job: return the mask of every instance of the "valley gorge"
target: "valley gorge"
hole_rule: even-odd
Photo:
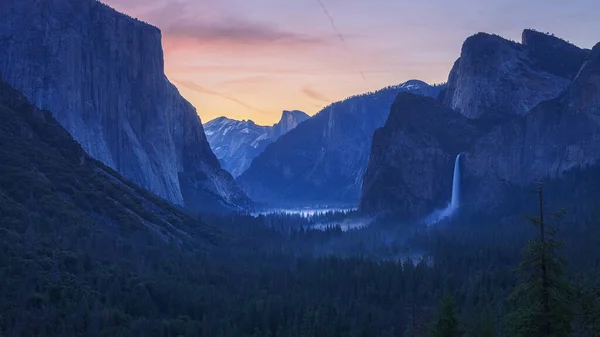
[[[501,2],[296,1],[98,0],[0,0],[0,337],[62,336],[175,337],[400,337],[600,337],[600,95],[600,43],[587,50],[550,34],[526,29],[518,43],[494,34],[478,33],[464,40],[458,60],[452,65],[465,34],[481,27],[510,34],[516,22],[551,28],[590,48],[600,30],[600,3],[588,2],[587,8],[566,4],[521,2],[511,7]],[[349,97],[322,108],[325,101],[375,87],[383,89]],[[199,116],[247,116],[241,121],[220,117],[204,123]],[[261,127],[252,121],[279,118],[276,124]],[[448,81],[432,85],[412,77]],[[302,107],[316,115],[280,107]]]
[[[354,205],[358,202],[364,173],[367,165],[373,131],[384,124],[389,113],[391,104],[399,92],[411,92],[423,96],[436,97],[444,85],[432,86],[417,80],[411,80],[404,83],[379,90],[375,92],[354,96],[342,101],[331,104],[267,147],[264,152],[257,156],[249,167],[237,180],[248,194],[255,202],[275,206],[337,205],[341,206]]]

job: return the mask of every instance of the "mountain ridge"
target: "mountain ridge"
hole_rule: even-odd
[[[352,96],[344,100],[330,104],[315,115],[267,147],[263,153],[254,159],[250,167],[237,179],[250,197],[258,203],[284,205],[312,205],[316,204],[329,205],[342,205],[355,204],[359,199],[362,177],[366,168],[373,131],[384,124],[391,105],[399,91],[411,91],[433,97],[437,96],[443,85],[431,86],[422,81],[411,80],[398,85],[389,86],[376,91]]]
[[[253,159],[261,153],[271,143],[294,128],[299,124],[309,118],[307,114],[298,110],[284,110],[279,121],[271,126],[266,126],[258,125],[251,120],[236,120],[225,117],[218,117],[204,124],[208,142],[223,168],[236,177],[243,173],[250,165]]]

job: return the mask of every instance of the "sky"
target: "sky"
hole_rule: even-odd
[[[350,96],[415,79],[433,83],[445,82],[452,65],[459,55],[462,42],[469,36],[479,32],[494,33],[519,42],[524,27],[552,33],[582,47],[590,48],[600,40],[600,21],[596,18],[600,10],[600,1],[593,0],[405,0],[102,0],[113,7],[162,29],[166,75],[196,108],[203,122],[222,116],[237,119],[251,119],[259,124],[268,125],[278,122],[283,110],[301,110],[313,115],[328,104]]]

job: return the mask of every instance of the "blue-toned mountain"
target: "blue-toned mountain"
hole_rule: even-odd
[[[212,120],[204,124],[205,132],[211,148],[219,160],[223,168],[229,172],[235,177],[241,175],[250,165],[253,159],[263,152],[267,145],[275,141],[282,135],[290,131],[309,117],[306,113],[296,110],[289,111],[285,110],[282,114],[280,121],[272,126],[263,126],[255,124],[252,120],[235,120],[224,117],[220,117]]]
[[[193,211],[246,208],[251,203],[230,174],[222,170],[206,139],[201,122],[193,106],[185,100],[165,76],[160,30],[152,26],[120,13],[96,0],[9,0],[0,2],[0,70],[6,82],[21,92],[36,106],[53,112],[57,120],[89,154],[134,182],[173,203],[184,206]]]
[[[373,92],[355,96],[332,104],[268,146],[265,151],[254,160],[249,168],[237,179],[251,198],[257,202],[273,205],[356,204],[359,199],[363,176],[367,166],[373,132],[385,123],[393,101],[399,92],[410,92],[435,98],[444,86],[432,86],[417,80],[411,80],[399,85],[389,87]]]
[[[490,209],[511,200],[508,196],[540,179],[560,180],[567,173],[596,165],[600,162],[600,121],[597,116],[600,111],[600,43],[591,50],[581,49],[551,35],[525,30],[521,44],[506,40],[500,37],[481,33],[467,39],[463,46],[461,57],[450,74],[448,89],[439,100],[424,99],[411,95],[398,95],[385,126],[375,132],[369,164],[362,188],[361,209],[368,212],[395,214],[404,218],[420,218],[448,203],[451,194],[455,157],[461,153],[460,168],[461,200],[468,206],[478,209]]]

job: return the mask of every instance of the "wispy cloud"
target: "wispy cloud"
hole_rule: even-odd
[[[214,73],[261,74],[285,74],[321,76],[326,75],[336,75],[347,76],[349,73],[348,67],[341,65],[337,68],[329,66],[318,68],[313,68],[289,67],[260,65],[256,66],[244,65],[191,65],[171,64],[169,67],[169,73],[182,73],[197,72],[205,74]],[[362,70],[366,74],[382,74],[401,71],[408,66],[413,66],[413,63],[406,62],[406,63],[396,65],[392,67],[377,69]],[[440,62],[445,66],[449,62]]]
[[[189,49],[201,45],[204,49],[211,47],[233,49],[237,50],[250,47],[257,49],[261,49],[281,46],[288,47],[292,46],[306,48],[326,45],[331,41],[331,36],[323,36],[311,35],[303,31],[295,31],[283,28],[271,21],[253,21],[239,15],[233,15],[225,9],[227,5],[235,6],[235,3],[222,0],[218,2],[211,0],[107,0],[112,4],[132,12],[137,16],[159,27],[162,31],[165,38],[165,47],[173,49]]]
[[[289,45],[298,45],[307,46],[322,45],[328,42],[322,38],[283,30],[277,27],[259,23],[255,23],[238,20],[223,20],[225,21],[207,22],[175,22],[163,28],[164,35],[171,37],[192,39],[201,43],[222,43],[252,45],[258,47],[265,44],[275,43]]]
[[[322,94],[312,89],[308,88],[303,88],[302,91],[305,95],[311,98],[319,101],[328,103],[332,101],[326,97]]]
[[[234,97],[209,89],[190,81],[184,80],[174,80],[172,81],[182,86],[201,94],[206,94],[216,96],[221,98],[238,104],[250,110],[265,114],[269,114],[269,112],[255,107],[244,102]]]
[[[293,67],[270,66],[240,65],[235,64],[217,65],[186,65],[174,64],[169,66],[170,73],[181,73],[198,72],[206,74],[207,73],[234,73],[241,74],[239,73],[250,74],[278,74],[321,75],[327,71],[327,69],[319,70],[321,69],[304,69]]]

